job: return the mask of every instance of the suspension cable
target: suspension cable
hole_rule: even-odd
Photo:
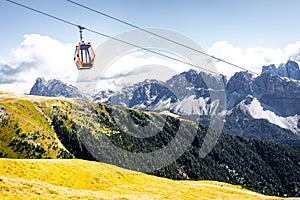
[[[95,34],[114,40],[120,42],[134,47],[160,56],[163,57],[188,65],[194,67],[198,68],[205,71],[209,72],[216,75],[220,74],[216,72],[193,64],[165,54],[152,50],[148,48],[142,47],[133,43],[125,41],[103,33],[89,28],[78,25],[72,22],[66,20],[47,13],[33,8],[17,2],[10,0],[5,0],[7,1],[14,4],[27,9],[35,12],[40,14],[51,18],[73,26],[78,27],[81,29],[84,29]]]
[[[66,1],[78,6],[79,6],[88,10],[96,13],[111,19],[113,20],[129,26],[142,31],[160,38],[168,41],[175,44],[186,48],[193,51],[197,52],[213,59],[227,64],[232,66],[236,68],[238,68],[256,75],[260,75],[259,74],[255,72],[238,65],[235,64],[220,58],[216,57],[198,49],[197,49],[171,39],[164,36],[160,35],[156,33],[145,29],[133,24],[120,19],[112,16],[103,12],[99,11],[84,5],[76,2],[72,0],[66,0]]]

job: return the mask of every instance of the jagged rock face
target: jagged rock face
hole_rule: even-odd
[[[265,66],[262,74],[256,78],[252,78],[250,73],[244,72],[239,72],[234,75],[228,82],[226,87],[227,103],[227,109],[229,110],[235,107],[239,103],[243,100],[249,95],[256,97],[265,107],[265,108],[274,112],[278,115],[286,117],[295,115],[300,113],[300,86],[299,82],[291,79],[283,78],[279,77],[278,75],[274,75],[274,69],[276,69],[274,65]]]
[[[241,101],[248,95],[253,95],[253,80],[252,75],[246,72],[237,72],[228,82],[226,86],[227,104],[227,109],[231,109]]]
[[[198,77],[198,73],[194,70],[190,70],[186,72],[184,72],[182,73],[174,76],[170,79],[166,81],[166,85],[167,85],[169,89],[171,89],[179,100],[182,100],[188,96],[195,95],[196,93],[195,86],[196,80],[199,86],[201,83],[200,79]],[[203,88],[207,88],[206,84],[205,83],[201,86],[203,86]]]
[[[228,93],[232,93],[234,92],[242,94],[252,94],[253,92],[252,84],[253,78],[252,80],[252,75],[246,72],[237,72],[228,82],[227,86],[226,87],[226,92]]]
[[[163,84],[156,81],[146,81],[145,83],[134,90],[132,99],[130,100],[129,105],[130,108],[134,108],[137,105],[144,107],[152,106],[157,104],[160,102],[168,101],[171,103],[177,102],[177,98],[171,90],[167,87],[163,85]]]
[[[130,87],[125,88],[117,94],[113,96],[106,102],[143,110],[162,111],[167,110],[172,112],[177,111],[181,113],[189,114],[189,112],[194,113],[207,113],[214,110],[208,105],[212,103],[211,96],[221,96],[221,93],[224,93],[224,86],[226,82],[226,78],[222,76],[217,77],[193,70],[189,70],[189,71],[176,75],[164,83],[157,81],[151,81],[147,80],[143,82]],[[218,103],[218,105],[225,104],[224,101]],[[189,106],[188,104],[193,104],[193,106]],[[225,100],[224,94],[222,98]]]
[[[189,96],[195,95],[198,98],[202,97],[205,98],[210,97],[209,89],[216,90],[223,90],[227,81],[225,76],[216,77],[202,72],[198,73],[198,72],[194,70],[190,70],[174,76],[172,78],[166,81],[166,85],[171,89],[179,100],[181,100],[185,99]]]
[[[279,66],[277,71],[277,75],[281,77],[288,77],[287,73],[286,66],[285,64],[280,64],[280,66]]]
[[[134,86],[128,86],[130,87],[123,88],[123,90],[116,92],[105,101],[102,102],[105,103],[115,105],[120,105],[125,107],[129,107],[129,103],[133,96],[134,89],[138,87],[137,85],[132,85]]]
[[[279,143],[292,145],[299,146],[300,144],[300,136],[294,133],[290,130],[281,128],[275,124],[270,123],[267,119],[257,119],[253,118],[249,112],[245,109],[243,105],[249,105],[254,98],[248,95],[245,100],[237,106],[232,109],[230,113],[226,117],[226,122],[223,129],[224,131],[234,135],[237,135],[248,138],[253,138],[261,140],[270,140]]]
[[[226,107],[229,111],[248,97],[252,96],[258,99],[263,105],[265,109],[270,110],[280,116],[292,116],[300,113],[300,83],[291,79],[283,78],[273,74],[276,69],[274,64],[270,66],[265,66],[262,74],[254,79],[249,72],[238,72],[226,83],[225,77],[217,77],[192,70],[176,75],[164,83],[156,81],[146,81],[130,87],[125,88],[120,92],[111,96],[106,102],[112,104],[121,105],[133,108],[151,110],[157,105],[164,101],[165,103],[169,98],[169,104],[159,108],[164,109],[174,112],[178,111],[186,113],[189,110],[196,113],[210,114],[205,111],[210,107],[206,105],[211,104],[211,94],[216,91],[221,91],[221,85],[226,85]],[[280,68],[291,68],[289,62]],[[193,104],[194,109],[188,108],[188,104]],[[183,105],[185,109],[181,108]]]
[[[273,64],[268,66],[264,66],[262,70],[262,74],[266,73],[269,74],[273,75],[277,75],[281,77],[285,77],[294,79],[295,80],[300,80],[300,70],[298,64],[294,61],[289,61],[285,64],[281,64],[278,68],[278,70]]]
[[[273,64],[272,64],[268,66],[263,66],[262,71],[262,73],[266,73],[274,75],[278,75],[278,71],[275,65]]]
[[[285,86],[285,85],[287,82],[283,79],[277,76],[274,76],[270,74],[266,74],[266,73],[257,77],[254,82],[253,86],[256,93],[260,95],[269,95],[284,96],[287,89],[290,89]]]
[[[277,76],[273,76],[269,74],[263,74],[256,78],[253,85],[255,92],[259,98],[260,102],[272,108],[275,113],[281,116],[287,117],[288,116],[292,116],[300,113],[300,86],[299,82],[281,78]]]
[[[286,65],[286,69],[287,77],[290,78],[297,80],[300,80],[300,72],[299,67],[297,63],[293,61],[288,61]]]
[[[38,78],[35,83],[30,92],[30,95],[45,96],[54,97],[58,97],[77,98],[82,98],[86,99],[87,97],[83,94],[74,86],[66,84],[60,81],[61,80],[54,79],[47,81],[43,78]]]
[[[46,96],[41,94],[49,94],[49,91],[45,91],[45,90],[49,90],[44,86],[47,84],[45,79],[40,77],[38,78],[37,79],[33,87],[31,88],[30,95],[34,95],[43,96]]]
[[[110,97],[114,95],[114,92],[111,90],[107,90],[103,91],[100,91],[96,94],[92,96],[92,97],[94,101],[102,103],[107,102]]]

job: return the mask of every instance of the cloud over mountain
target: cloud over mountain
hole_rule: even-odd
[[[235,46],[226,41],[215,42],[211,47],[207,49],[208,54],[221,58],[225,60],[241,66],[255,72],[259,74],[261,70],[261,66],[273,64],[278,65],[284,63],[288,60],[294,60],[300,63],[300,41],[290,44],[283,48],[284,49],[275,48],[253,47],[245,49],[240,48]],[[240,69],[238,69],[230,66],[220,62],[216,62],[217,69],[222,73],[228,76],[232,76],[236,72]]]
[[[0,90],[8,90],[18,92],[29,92],[29,85],[32,85],[38,76],[45,76],[51,78],[59,77],[61,79],[68,82],[72,82],[76,76],[77,71],[74,71],[73,55],[74,51],[74,44],[65,44],[49,37],[36,34],[29,34],[24,36],[24,39],[18,47],[12,50],[11,56],[8,60],[0,62]]]

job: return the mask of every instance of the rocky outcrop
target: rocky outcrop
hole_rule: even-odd
[[[285,64],[281,64],[277,69],[276,66],[274,64],[267,66],[263,66],[262,70],[262,74],[267,73],[267,74],[276,75],[281,77],[285,77],[290,78],[296,80],[300,80],[300,70],[298,64],[294,61],[289,61]]]
[[[300,85],[298,81],[291,80],[282,78],[278,76],[273,76],[269,74],[264,73],[256,78],[253,85],[256,95],[261,103],[265,105],[266,109],[272,110],[274,112],[278,115],[286,117],[295,115],[300,113]]]
[[[229,110],[231,109],[241,101],[248,95],[253,95],[254,91],[253,90],[253,79],[251,74],[247,72],[237,72],[234,76],[230,78],[226,86],[227,105],[227,109]]]
[[[43,78],[37,78],[36,82],[35,83],[30,92],[30,95],[42,96],[55,97],[77,98],[80,98],[87,99],[88,97],[82,93],[79,89],[74,86],[67,84],[66,84],[61,81],[57,79],[52,79],[48,81],[47,81]]]

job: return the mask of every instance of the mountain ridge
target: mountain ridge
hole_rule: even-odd
[[[296,80],[300,80],[300,70],[297,62],[289,60],[286,64],[281,63],[277,69],[274,64],[267,66],[263,66],[261,74],[262,73],[268,73],[273,75],[277,75],[281,77],[285,77],[290,78]]]
[[[281,143],[295,145],[295,138],[300,141],[300,101],[300,82],[286,77],[281,77],[277,74],[269,73],[268,69],[274,67],[263,67],[262,74],[257,77],[253,77],[249,72],[238,72],[228,80],[223,76],[215,76],[193,70],[186,71],[176,75],[164,82],[151,80],[147,80],[124,88],[120,91],[116,92],[110,90],[102,91],[92,96],[94,101],[104,103],[142,110],[158,112],[168,112],[198,122],[199,118],[208,125],[211,116],[218,110],[226,112],[224,131],[236,135],[240,135],[239,124],[233,124],[234,120],[230,119],[233,115],[243,117],[244,121],[249,124],[241,126],[245,128],[243,137],[256,138],[264,138]],[[252,131],[246,127],[251,127],[253,123],[264,124],[272,130],[277,130],[274,137],[260,137],[265,131],[257,129],[257,136],[253,135]],[[289,69],[291,65],[293,69],[299,67],[297,63],[289,61],[284,65]],[[286,139],[278,140],[275,136],[286,135]],[[242,102],[244,109],[236,109]],[[64,87],[60,88],[63,92]],[[234,114],[231,112],[239,112]],[[270,132],[266,134],[272,135]],[[227,122],[230,121],[230,126]]]
[[[76,87],[72,85],[64,83],[58,79],[51,79],[47,81],[42,77],[38,77],[35,83],[31,89],[29,94],[32,95],[40,96],[57,97],[76,98],[80,98],[87,99],[87,96]]]

